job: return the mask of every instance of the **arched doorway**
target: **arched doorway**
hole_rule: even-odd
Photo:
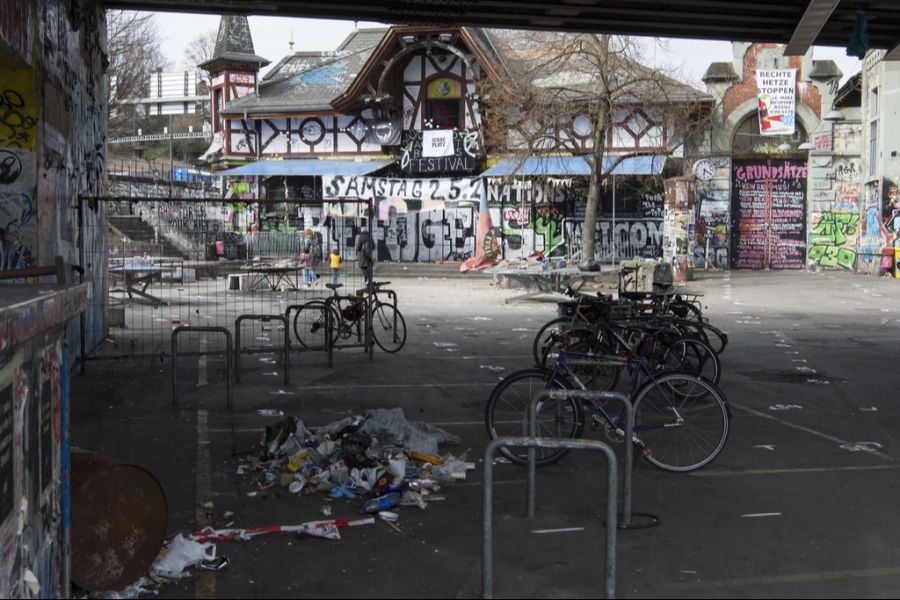
[[[758,117],[754,111],[736,129],[732,142],[732,192],[731,196],[732,236],[732,267],[742,269],[805,269],[806,249],[806,219],[807,153],[797,147],[808,139],[805,128],[798,122],[792,136],[764,136],[760,134]]]

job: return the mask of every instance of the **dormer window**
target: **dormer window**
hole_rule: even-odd
[[[462,84],[458,79],[444,77],[432,80],[428,85],[425,112],[426,121],[435,129],[452,129],[459,128],[462,121]]]

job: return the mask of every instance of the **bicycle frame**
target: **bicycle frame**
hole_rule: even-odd
[[[675,422],[649,425],[634,425],[634,432],[656,429],[681,426],[683,422],[673,399],[666,391],[664,387],[659,386],[653,372],[648,366],[649,361],[644,357],[636,354],[615,331],[610,331],[626,349],[627,356],[619,358],[606,357],[606,361],[610,366],[633,367],[631,379],[629,386],[629,398],[634,398],[640,388],[648,381],[661,390],[666,402],[672,409],[676,418]],[[562,349],[549,378],[546,389],[551,389],[552,384],[563,370],[582,390],[587,390],[587,386],[580,380],[577,374],[568,366],[570,358],[585,358],[589,364],[602,365],[605,358],[593,355]],[[603,405],[596,400],[592,400],[591,405],[617,433],[623,434],[625,421],[624,408],[615,419],[606,411]],[[642,379],[645,374],[650,380]]]

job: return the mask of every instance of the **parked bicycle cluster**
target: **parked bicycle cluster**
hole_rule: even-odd
[[[670,471],[691,471],[707,465],[722,451],[729,433],[731,411],[724,393],[717,387],[723,372],[719,356],[728,344],[728,336],[705,320],[697,295],[676,294],[671,287],[659,292],[620,292],[617,298],[602,294],[593,295],[565,292],[573,299],[558,302],[560,316],[546,323],[535,336],[532,349],[535,366],[509,374],[492,391],[486,407],[486,424],[490,438],[526,435],[528,402],[541,390],[615,390],[624,373],[629,378],[628,389],[634,412],[634,443],[641,456],[659,468]],[[591,429],[603,428],[610,441],[623,441],[626,413],[611,414],[600,400],[584,403],[560,393],[559,398],[546,400],[539,405],[538,437],[580,438],[585,428],[585,409],[595,409],[591,419]],[[555,463],[565,455],[567,450],[537,449],[537,465]],[[515,463],[526,464],[526,451],[502,447],[501,452]]]

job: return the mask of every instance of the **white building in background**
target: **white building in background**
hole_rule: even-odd
[[[149,97],[140,101],[146,106],[148,115],[189,114],[194,114],[202,111],[202,107],[210,102],[207,90],[199,90],[198,86],[202,79],[198,71],[186,71],[180,72],[159,72],[150,74],[150,90]]]
[[[209,94],[205,87],[202,76],[198,71],[153,72],[148,75],[148,83],[149,95],[144,98],[126,100],[122,103],[136,105],[141,113],[149,116],[166,115],[179,115],[205,113],[209,103]],[[115,78],[112,78],[110,85],[115,87]]]

